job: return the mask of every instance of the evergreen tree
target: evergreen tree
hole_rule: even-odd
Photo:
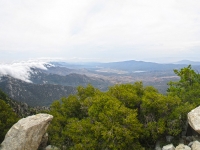
[[[2,100],[0,100],[0,143],[2,142],[7,132],[12,126],[13,124],[17,122],[18,119],[16,114],[13,111],[9,105],[7,104]]]
[[[185,67],[179,70],[174,70],[174,73],[181,78],[180,79],[180,80],[176,82],[169,82],[168,94],[171,95],[175,95],[179,97],[183,102],[187,102],[193,104],[197,105],[196,106],[200,105],[200,75],[193,70],[190,64],[188,67]]]

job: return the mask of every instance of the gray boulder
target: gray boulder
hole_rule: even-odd
[[[45,134],[50,122],[53,118],[53,116],[48,114],[36,114],[38,115],[29,116],[20,120],[15,124],[11,127],[11,128],[7,133],[4,140],[1,145],[1,150],[37,150],[41,142],[43,135]]]
[[[162,150],[175,150],[175,146],[174,148],[173,144],[169,144],[165,146],[163,146]]]
[[[194,130],[200,134],[200,106],[194,109],[188,113],[188,121],[190,125]]]
[[[193,149],[191,150],[200,150],[200,142],[196,141],[194,141],[191,148]]]
[[[183,144],[179,144],[175,149],[176,150],[190,150],[192,149],[188,146]]]
[[[44,149],[47,150],[58,150],[60,149],[56,147],[51,145],[49,145]]]

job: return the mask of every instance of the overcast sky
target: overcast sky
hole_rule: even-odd
[[[69,61],[87,61],[104,62],[128,60],[138,60],[160,62],[172,62],[184,59],[196,61],[200,61],[200,0],[0,0],[0,62],[12,62],[18,60],[25,60],[37,58],[57,58],[65,59]]]

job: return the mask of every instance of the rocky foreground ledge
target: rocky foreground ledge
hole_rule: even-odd
[[[188,122],[193,129],[200,134],[200,106],[194,109],[188,113]]]
[[[182,139],[182,143],[179,144],[179,145],[175,147],[173,146],[175,145],[171,144],[165,146],[164,145],[162,149],[160,148],[162,147],[158,146],[154,149],[158,150],[200,150],[200,106],[196,108],[189,112],[187,116],[188,116],[188,122],[189,124],[196,133],[196,135],[194,136],[187,136],[189,137],[183,136]],[[187,141],[188,144],[187,145],[183,142],[184,140]]]
[[[1,145],[0,150],[37,150],[41,142],[43,136],[44,136],[49,125],[49,124],[53,118],[53,116],[48,114],[36,114],[38,115],[29,116],[20,120],[15,124],[11,127],[11,128],[7,133],[4,140]]]
[[[47,137],[48,137],[46,131],[50,123],[53,118],[53,116],[48,114],[36,114],[38,115],[29,116],[20,120],[15,124],[11,127],[11,128],[7,133],[5,137],[5,139],[2,143],[0,147],[0,150],[37,150],[41,144],[41,141]],[[173,144],[165,145],[161,149],[160,144],[156,145],[155,150],[200,150],[200,106],[188,113],[188,122],[190,126],[195,130],[198,135],[193,136],[189,137],[184,136],[182,137],[182,141],[188,141],[185,143],[186,142],[182,142],[177,146],[175,148]],[[45,148],[47,149],[55,149],[50,146],[49,146]]]

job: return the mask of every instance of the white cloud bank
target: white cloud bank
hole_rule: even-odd
[[[31,74],[31,73],[35,73],[30,69],[33,68],[37,68],[45,70],[47,70],[46,66],[44,65],[48,64],[47,62],[39,61],[35,61],[31,60],[31,61],[24,62],[20,62],[9,64],[0,64],[0,76],[5,76],[7,75],[12,77],[15,78],[22,80],[26,82],[32,82],[29,79],[29,78]]]

